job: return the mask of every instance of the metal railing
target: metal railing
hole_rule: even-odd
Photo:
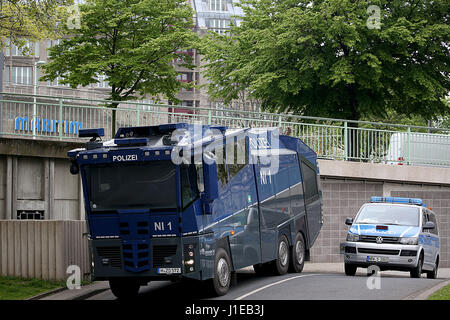
[[[153,104],[141,102],[118,102],[119,106],[116,110],[108,107],[111,101],[66,97],[36,96],[25,94],[2,93],[0,100],[0,136],[5,137],[19,137],[37,139],[80,141],[78,137],[78,129],[104,127],[107,140],[111,138],[113,112],[115,112],[116,127],[143,126],[180,122],[224,125],[232,128],[243,127],[279,127],[282,133],[300,138],[323,159],[375,162],[394,164],[407,164],[441,166],[450,166],[450,129],[361,121],[355,121],[272,113],[245,111],[222,108],[208,108]]]

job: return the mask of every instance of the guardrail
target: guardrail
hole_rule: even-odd
[[[230,127],[280,127],[283,134],[299,137],[322,158],[339,160],[379,162],[393,164],[405,164],[443,166],[450,166],[450,129],[371,122],[324,118],[262,112],[241,111],[225,108],[208,108],[154,104],[139,102],[116,102],[120,105],[116,110],[107,106],[113,101],[38,95],[3,93],[0,100],[0,134],[4,137],[18,137],[38,139],[81,141],[77,136],[79,129],[101,127],[105,128],[106,139],[111,139],[113,112],[115,112],[115,127],[142,126],[180,122],[224,125]]]

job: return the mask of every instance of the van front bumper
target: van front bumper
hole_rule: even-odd
[[[414,268],[417,266],[419,254],[421,249],[419,245],[387,244],[382,244],[359,242],[346,242],[341,246],[344,256],[344,262],[347,264],[351,264],[360,267],[367,267],[373,265],[377,265],[383,270],[409,270]]]

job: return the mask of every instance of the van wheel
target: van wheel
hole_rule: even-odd
[[[230,286],[231,278],[231,266],[230,259],[226,251],[222,248],[217,248],[216,250],[214,268],[214,277],[212,280],[212,290],[214,295],[219,296],[225,295],[228,291]]]
[[[436,260],[435,267],[433,271],[428,271],[426,272],[427,276],[427,278],[432,279],[436,279],[437,277],[439,261],[438,258]]]
[[[289,248],[289,243],[287,237],[284,235],[282,235],[279,240],[278,243],[277,258],[273,266],[274,270],[273,270],[275,274],[280,275],[286,274],[288,270],[289,266],[290,255]]]
[[[140,287],[139,283],[135,281],[132,279],[110,279],[109,282],[110,288],[114,296],[118,298],[120,300],[129,300],[134,298],[138,296],[138,294]]]
[[[419,261],[418,262],[417,267],[416,267],[410,271],[410,277],[413,278],[420,278],[422,273],[423,259],[423,253],[421,253],[419,257]]]
[[[306,251],[305,246],[305,242],[302,234],[300,232],[296,235],[292,248],[291,255],[290,268],[289,268],[291,272],[301,273],[303,269],[305,260],[305,253]]]
[[[356,266],[351,264],[345,263],[344,266],[345,274],[348,276],[354,276],[356,274],[357,268]]]

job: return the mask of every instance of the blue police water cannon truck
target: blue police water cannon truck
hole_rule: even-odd
[[[238,269],[250,266],[259,274],[283,274],[287,272],[301,272],[305,261],[310,259],[310,251],[323,225],[322,205],[317,154],[299,139],[279,134],[278,128],[254,128],[234,129],[218,126],[177,123],[153,126],[120,128],[112,140],[102,142],[103,129],[84,129],[79,132],[80,137],[91,138],[84,148],[68,151],[71,174],[81,174],[92,265],[91,276],[93,280],[108,280],[114,295],[120,298],[129,298],[137,295],[140,287],[151,281],[188,278],[205,281],[215,295],[223,295],[228,291],[232,277]]]

